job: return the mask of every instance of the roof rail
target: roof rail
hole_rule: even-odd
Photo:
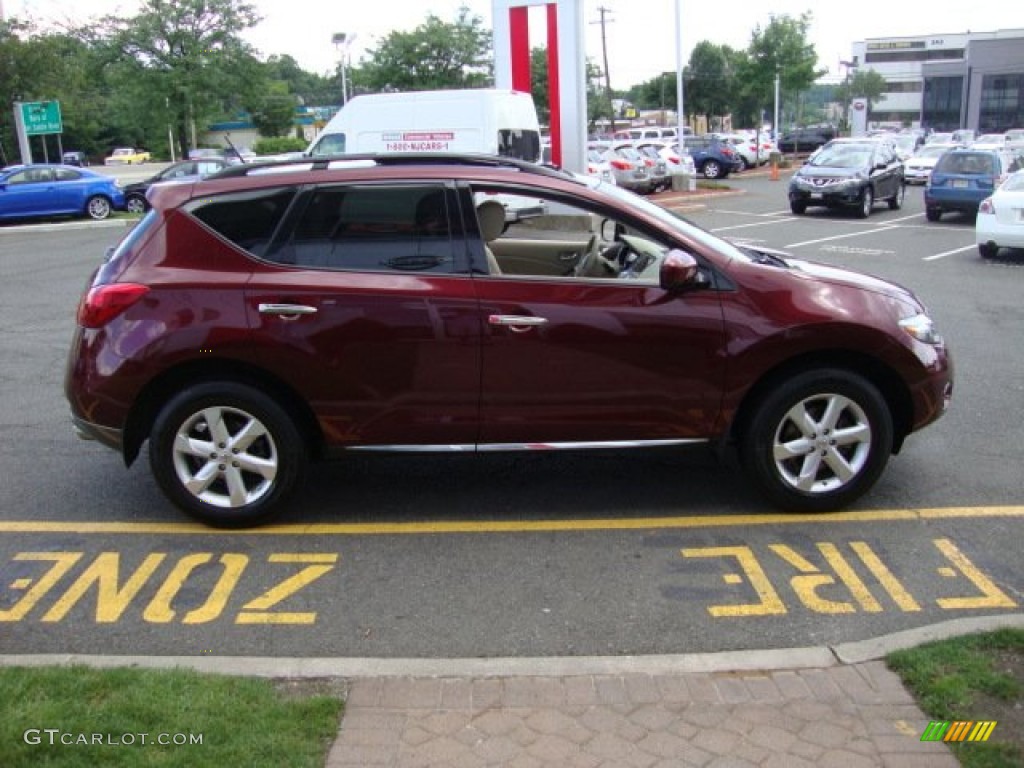
[[[255,162],[230,166],[205,178],[211,179],[232,178],[257,173],[265,173],[273,169],[286,169],[290,166],[314,171],[331,169],[332,164],[352,164],[372,162],[379,166],[412,165],[456,165],[495,168],[507,168],[531,174],[564,178],[569,173],[551,166],[544,166],[516,158],[485,154],[463,153],[369,153],[365,154],[343,154],[297,158],[277,161]]]

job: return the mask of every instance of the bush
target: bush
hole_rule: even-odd
[[[276,137],[261,139],[254,144],[252,148],[257,155],[273,155],[291,152],[300,152],[305,150],[308,144],[305,140],[294,137]]]

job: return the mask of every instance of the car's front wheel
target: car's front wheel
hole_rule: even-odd
[[[892,417],[884,399],[876,387],[865,378],[846,370],[829,368],[809,370],[773,387],[758,404],[740,439],[740,454],[744,467],[754,481],[775,504],[788,511],[821,512],[840,508],[850,503],[872,487],[886,465],[893,443]]]
[[[862,194],[860,202],[860,206],[858,210],[858,214],[860,218],[868,218],[872,211],[874,203],[874,194],[872,189],[870,186],[865,188]]]
[[[104,220],[110,215],[111,209],[110,201],[105,197],[101,195],[96,195],[89,198],[85,207],[86,214],[92,219],[97,220]]]
[[[791,200],[790,203],[791,212],[798,215],[801,215],[805,213],[807,207],[806,203],[800,200]]]
[[[940,220],[942,213],[941,209],[934,207],[927,207],[925,212],[927,221],[932,222],[936,222]]]
[[[168,498],[190,515],[208,524],[227,527],[252,525],[266,520],[276,513],[282,502],[294,489],[304,472],[307,461],[306,445],[294,420],[286,410],[264,393],[247,385],[230,381],[214,381],[193,385],[172,398],[160,411],[150,435],[150,465],[156,480]]]
[[[144,197],[137,195],[131,195],[126,198],[125,205],[126,209],[129,213],[140,214],[144,213],[146,210],[146,202]]]

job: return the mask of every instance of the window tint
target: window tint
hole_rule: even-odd
[[[80,179],[82,174],[73,170],[61,168],[56,168],[54,171],[55,177],[57,181],[68,181]]]
[[[295,193],[293,188],[281,188],[225,195],[193,201],[185,209],[223,237],[258,256],[263,256],[280,221]]]
[[[330,186],[320,188],[310,193],[304,208],[287,238],[268,257],[275,261],[302,267],[368,271],[388,270],[441,272],[450,273],[455,269],[445,192],[441,186],[364,187],[352,186]]]

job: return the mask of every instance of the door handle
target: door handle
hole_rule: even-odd
[[[260,314],[281,316],[288,318],[294,318],[300,315],[307,315],[317,313],[317,308],[312,306],[295,304],[273,303],[259,303],[258,310]]]
[[[489,315],[488,320],[489,325],[509,327],[510,330],[517,333],[523,333],[528,331],[535,327],[544,325],[548,322],[547,318],[532,316],[500,315]]]

